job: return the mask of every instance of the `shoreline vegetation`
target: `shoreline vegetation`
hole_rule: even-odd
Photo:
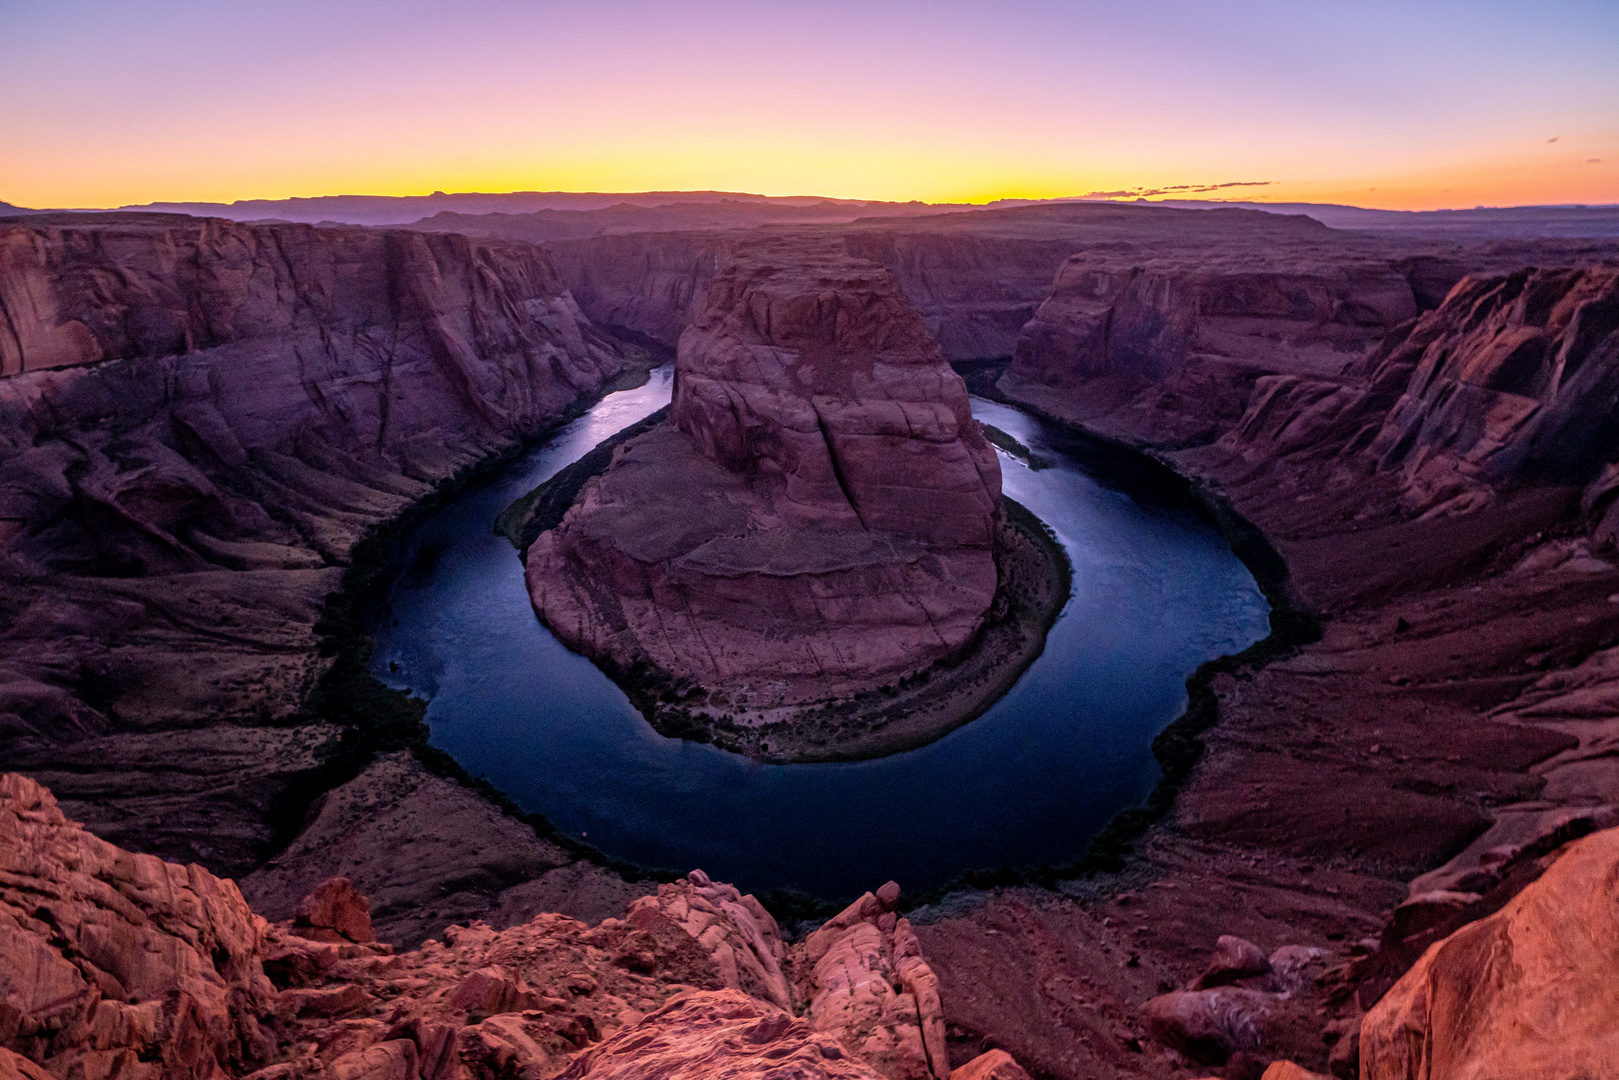
[[[1050,529],[1027,509],[1004,495],[994,548],[999,582],[991,611],[979,633],[956,655],[887,685],[873,687],[843,699],[798,707],[788,717],[760,723],[740,722],[721,705],[701,711],[690,706],[690,693],[671,693],[676,680],[669,672],[643,665],[627,671],[595,657],[594,662],[620,686],[651,725],[663,735],[707,743],[762,762],[776,764],[871,760],[927,745],[978,717],[1005,693],[1043,651],[1047,634],[1070,596],[1072,571],[1066,554]],[[527,549],[542,533],[558,525],[587,482],[607,469],[617,447],[661,424],[668,410],[661,411],[618,433],[514,503],[497,518],[494,531],[508,538],[526,560]]]
[[[986,437],[992,444],[1026,465],[1032,471],[1039,471],[1048,467],[1050,463],[1013,436],[999,428],[986,423],[981,423],[981,427]]]

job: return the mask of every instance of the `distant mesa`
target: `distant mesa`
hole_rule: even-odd
[[[705,308],[680,339],[671,415],[614,449],[559,519],[536,519],[545,491],[524,502],[506,524],[526,551],[527,583],[537,613],[565,643],[600,662],[626,685],[658,727],[773,761],[872,756],[925,742],[978,714],[1037,654],[1068,589],[1060,550],[1027,512],[1002,498],[998,457],[972,414],[965,386],[883,267],[847,256],[840,245],[799,241],[745,247],[714,277]]]

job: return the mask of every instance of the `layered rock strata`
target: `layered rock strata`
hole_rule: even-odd
[[[316,627],[364,538],[429,497],[440,483],[520,445],[644,364],[584,319],[538,248],[411,233],[240,224],[161,215],[38,216],[0,227],[0,576],[0,760],[51,781],[74,814],[127,845],[245,875],[297,829],[310,798],[357,775],[375,750],[416,738],[412,710],[363,680],[326,685],[338,620]],[[468,864],[463,846],[456,876],[484,897],[516,882],[510,866]],[[572,861],[526,829],[524,868]],[[480,826],[500,831],[501,813],[474,798]],[[289,886],[284,913],[328,870]],[[315,687],[329,686],[324,705],[309,704]]]
[[[1021,331],[1051,292],[1053,275],[1069,255],[1089,249],[1112,251],[1135,246],[1195,248],[1200,258],[1244,242],[1288,250],[1308,246],[1323,260],[1373,248],[1390,260],[1412,247],[1427,250],[1432,244],[1392,245],[1329,230],[1309,218],[1238,210],[1211,212],[1090,204],[901,217],[868,217],[846,225],[772,230],[787,243],[839,243],[849,255],[884,265],[952,362],[1011,356]],[[563,280],[593,320],[626,329],[673,348],[684,328],[701,313],[708,285],[734,249],[759,242],[759,232],[698,230],[650,231],[547,242]],[[485,228],[497,235],[503,223],[490,219]]]
[[[1416,515],[1448,516],[1482,508],[1499,492],[1526,485],[1584,487],[1584,508],[1600,519],[1618,486],[1604,469],[1619,447],[1619,437],[1605,419],[1619,400],[1614,384],[1619,362],[1619,265],[1561,270],[1528,270],[1502,277],[1479,277],[1462,280],[1441,307],[1402,327],[1336,377],[1270,376],[1258,381],[1252,406],[1226,442],[1254,459],[1309,450],[1318,456],[1336,455],[1398,479],[1404,511]]]
[[[785,950],[774,919],[751,897],[696,872],[595,926],[550,913],[498,932],[481,923],[447,928],[416,952],[368,941],[365,901],[344,881],[327,882],[300,907],[299,918],[273,925],[251,911],[233,883],[206,872],[119,850],[65,818],[48,790],[16,774],[0,774],[0,1075],[59,1080],[93,1077],[292,1080],[315,1076],[385,1080],[493,1080],[497,1077],[799,1077],[809,1080],[941,1080],[949,1074],[936,982],[901,919],[895,920],[896,885],[869,895],[807,943],[819,964]],[[883,937],[871,950],[883,964],[897,963],[903,991],[883,982],[884,996],[873,1000],[867,980],[847,981],[839,964],[862,951],[860,927]]]
[[[1221,1036],[1232,1074],[1276,1056],[1346,1078],[1359,1071],[1363,1018],[1435,942],[1500,909],[1551,866],[1563,844],[1618,820],[1619,772],[1612,757],[1613,644],[1619,639],[1619,572],[1602,548],[1602,475],[1615,453],[1603,394],[1614,330],[1601,328],[1609,269],[1601,265],[1463,280],[1437,309],[1398,327],[1337,374],[1223,381],[1224,393],[1168,399],[1175,374],[1149,392],[1162,409],[1102,411],[1093,422],[1101,431],[1129,438],[1208,484],[1265,531],[1292,573],[1269,587],[1322,615],[1322,641],[1300,641],[1263,669],[1217,668],[1209,684],[1220,723],[1198,736],[1200,759],[1165,819],[1135,842],[1130,867],[1103,901],[1082,903],[1032,889],[1000,898],[971,913],[921,920],[919,932],[952,1007],[951,1024],[1007,1046],[1039,1070],[1077,1078],[1111,1067],[1137,1075],[1175,1076],[1174,1044],[1201,1029]],[[1195,989],[1199,959],[1223,935],[1240,935],[1273,956],[1281,945],[1318,949],[1326,960],[1290,1003]],[[1524,341],[1529,393],[1505,387],[1502,362]],[[1185,415],[1202,418],[1204,442],[1182,443]],[[1146,1013],[1144,1004],[1179,984],[1186,995]],[[1564,439],[1585,459],[1568,470]],[[1568,429],[1547,424],[1557,416],[1584,417]],[[1270,994],[1264,975],[1241,985]],[[1066,398],[1040,399],[1060,413]]]
[[[714,279],[705,313],[682,334],[670,420],[615,449],[609,468],[585,485],[559,526],[538,536],[526,553],[528,587],[537,612],[561,639],[641,687],[657,724],[680,731],[682,722],[754,729],[727,742],[762,756],[811,756],[837,735],[807,713],[852,727],[841,750],[867,734],[860,701],[958,661],[1006,611],[993,610],[1005,571],[997,569],[997,549],[1015,545],[1001,513],[999,461],[970,412],[966,390],[884,270],[822,246],[765,247],[740,254]],[[918,742],[962,721],[961,715],[925,716],[939,688],[929,686],[905,707],[915,718],[904,738]],[[1018,629],[1016,641],[996,645],[1021,671],[1028,633]],[[983,685],[990,673],[974,670],[970,681]]]
[[[1574,266],[1619,254],[1612,242],[1503,243],[1468,247],[1356,235],[1317,227],[1316,231],[1225,231],[1166,235],[1151,242],[1126,233],[1115,243],[1080,244],[1059,269],[1046,297],[1020,334],[999,391],[1026,405],[1142,446],[1189,448],[1216,441],[1239,423],[1261,379],[1292,377],[1315,381],[1339,379],[1375,345],[1421,314],[1437,308],[1462,277],[1510,273],[1527,263],[1549,259]]]

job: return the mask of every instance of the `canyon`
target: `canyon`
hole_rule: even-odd
[[[472,980],[503,1012],[474,1004],[449,1025],[491,1062],[543,1061],[535,1075],[637,1075],[634,1064],[780,1043],[807,1075],[887,1075],[1001,1055],[1037,1076],[1251,1076],[1279,1059],[1342,1076],[1561,1075],[1527,1034],[1503,1050],[1466,1027],[1465,1016],[1565,1016],[1594,1076],[1615,1070],[1599,1011],[1609,974],[1585,968],[1562,1000],[1509,984],[1500,999],[1468,999],[1491,941],[1564,971],[1563,934],[1611,941],[1611,909],[1569,899],[1614,894],[1614,650],[1619,644],[1612,380],[1619,321],[1611,240],[1472,241],[1333,230],[1307,218],[1245,211],[1077,205],[764,228],[771,241],[880,266],[971,387],[1150,455],[1196,480],[1273,596],[1273,637],[1262,649],[1198,673],[1188,714],[1159,739],[1164,779],[1148,804],[1103,831],[1076,876],[1037,870],[986,881],[902,911],[932,981],[902,974],[913,948],[890,898],[827,922],[882,978],[855,982],[882,1000],[937,998],[911,1032],[878,1024],[832,1059],[825,979],[772,996],[765,922],[725,929],[737,979],[686,929],[602,963],[624,973],[672,948],[696,968],[653,991],[594,966],[581,1008],[553,1007],[563,967]],[[428,232],[261,225],[145,215],[35,216],[1,222],[0,536],[4,539],[0,759],[54,791],[77,833],[29,780],[4,781],[6,869],[64,890],[65,863],[39,862],[41,828],[96,853],[166,896],[188,887],[221,925],[258,927],[240,897],[282,923],[323,880],[342,875],[378,901],[369,914],[383,938],[461,954],[388,990],[414,1003],[389,1020],[373,980],[441,963],[359,942],[300,944],[264,925],[306,985],[277,987],[235,943],[189,961],[215,971],[178,1029],[143,1005],[169,992],[117,959],[133,939],[91,932],[68,965],[105,1002],[58,1027],[0,1024],[7,1070],[33,1077],[63,1052],[142,1063],[160,1076],[273,1069],[433,1077],[445,1001],[501,948],[617,951],[634,917],[714,885],[619,872],[499,799],[425,744],[420,705],[369,682],[355,604],[388,556],[390,529],[615,386],[640,376],[709,316],[709,297],[752,237],[695,230],[523,242]],[[68,921],[7,900],[7,926],[48,952]],[[1394,1033],[1414,1029],[1436,1050],[1417,1060]],[[185,1060],[152,1048],[182,1028]],[[743,976],[739,939],[767,977]],[[267,1009],[288,1036],[250,1029]],[[818,939],[789,928],[783,954]],[[192,1031],[219,1050],[199,1066]],[[877,1044],[911,1047],[904,1067]]]

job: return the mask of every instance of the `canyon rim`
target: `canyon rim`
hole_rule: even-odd
[[[578,5],[147,2],[3,9],[0,19],[0,769],[0,1080],[1619,1080],[1619,130],[1619,8],[1577,0],[1383,6],[1013,4]]]

